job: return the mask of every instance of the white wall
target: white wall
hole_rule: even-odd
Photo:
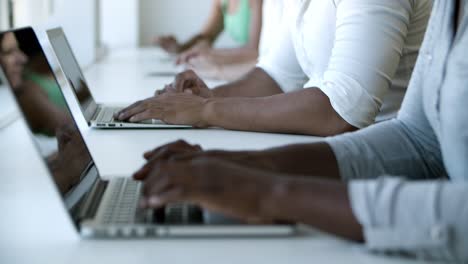
[[[47,44],[47,39],[45,34],[45,30],[58,26],[63,27],[79,62],[83,66],[87,66],[93,63],[96,56],[97,30],[97,4],[99,0],[14,0],[14,11],[15,27],[33,26],[38,36],[42,43]]]
[[[48,0],[14,0],[14,19],[15,27],[22,27],[32,25],[36,25],[41,24],[47,21],[47,20],[51,14],[52,8],[52,1]]]
[[[101,0],[100,7],[100,36],[102,44],[109,48],[133,48],[138,46],[139,28],[138,30],[139,22],[138,18],[139,6],[139,1],[135,0]]]
[[[168,34],[173,34],[182,41],[186,40],[202,28],[209,14],[211,6],[213,0],[140,0],[140,44],[144,46],[151,44],[151,40],[155,35]],[[221,46],[231,46],[235,45],[233,40],[223,34],[216,45]]]
[[[8,14],[7,12],[8,8],[7,4],[7,0],[0,0],[0,30],[6,30],[8,27]]]
[[[59,26],[63,27],[65,33],[80,64],[85,67],[93,63],[96,57],[96,50],[97,36],[96,32],[97,18],[97,4],[96,0],[56,0],[53,16],[43,27],[45,29]]]

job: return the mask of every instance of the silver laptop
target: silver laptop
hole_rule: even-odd
[[[227,236],[242,237],[283,236],[295,234],[295,228],[291,225],[249,225],[233,220],[222,219],[194,205],[184,203],[174,204],[158,209],[139,209],[138,204],[141,194],[142,184],[129,178],[116,178],[108,181],[102,180],[87,147],[66,103],[62,104],[60,100],[61,90],[33,30],[29,28],[0,33],[0,37],[7,34],[9,39],[14,39],[18,45],[12,48],[17,55],[21,54],[28,58],[27,62],[20,67],[15,65],[16,78],[24,76],[23,87],[12,87],[11,76],[12,71],[4,68],[10,65],[2,65],[0,73],[9,73],[6,79],[16,99],[18,105],[36,143],[37,152],[43,159],[49,170],[49,175],[54,181],[62,196],[63,201],[79,233],[86,238],[145,238],[168,237],[218,237]],[[48,83],[47,93],[41,93],[42,85]],[[49,120],[65,120],[59,125]]]
[[[160,120],[153,119],[144,121],[137,123],[124,122],[114,119],[114,114],[123,109],[123,107],[119,107],[106,105],[97,104],[93,97],[80,67],[76,59],[68,41],[62,29],[57,27],[56,29],[48,30],[47,34],[56,56],[69,84],[74,89],[75,97],[79,102],[81,106],[81,110],[89,126],[96,128],[175,128],[190,128],[190,126],[182,125],[175,125],[167,124]]]

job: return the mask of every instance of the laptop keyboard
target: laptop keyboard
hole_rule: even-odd
[[[104,108],[99,108],[99,112],[96,119],[98,122],[109,123],[127,123],[118,120],[114,120],[114,114],[119,112],[123,109],[122,108],[116,107],[115,108],[109,107],[102,107]],[[160,120],[150,119],[151,120],[146,120],[138,122],[138,123],[143,124],[154,124],[163,125],[167,124]]]
[[[203,221],[203,214],[201,209],[197,206],[184,203],[177,203],[155,210],[146,210],[138,208],[142,185],[141,183],[130,179],[124,179],[120,178],[111,180],[103,197],[95,219],[102,224],[121,224],[144,223],[167,224],[179,225],[186,224],[201,224]]]
[[[97,121],[109,123],[114,121],[114,114],[122,110],[122,108],[116,108],[106,107],[104,108],[100,108],[99,111],[97,118]]]
[[[128,179],[115,179],[110,181],[106,192],[101,204],[102,208],[98,212],[97,218],[103,223],[110,224],[110,223],[117,224],[123,224],[134,223],[136,214],[138,207],[138,202],[140,195],[141,183]]]

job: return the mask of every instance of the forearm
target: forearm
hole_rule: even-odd
[[[221,1],[217,0],[212,3],[213,5],[209,17],[203,29],[200,33],[196,35],[182,46],[184,49],[183,51],[187,50],[195,45],[199,42],[204,40],[209,42],[210,45],[213,44],[216,39],[223,30],[223,16],[221,6]]]
[[[203,152],[197,155],[225,160],[234,163],[244,166],[286,174],[290,176],[318,175],[331,179],[340,179],[338,165],[334,154],[330,146],[324,142],[316,142],[318,143],[287,145],[260,151],[235,151],[237,152],[215,150]]]
[[[348,239],[358,241],[363,241],[363,229],[354,215],[349,198],[346,184],[336,181],[330,181],[319,179],[312,179],[285,177],[278,177],[274,182],[270,188],[269,192],[263,200],[259,202],[260,212],[260,217],[266,219],[273,219],[289,221],[306,224],[314,227],[326,232]]]
[[[278,85],[269,75],[259,68],[255,68],[241,79],[218,87],[212,90],[215,97],[253,97],[268,96],[282,93],[281,89]]]
[[[222,127],[227,129],[251,131],[301,134],[305,134],[319,136],[330,136],[354,130],[355,129],[339,116],[334,110],[325,94],[318,89],[311,88],[292,93],[284,94],[279,94],[271,96],[254,98],[214,98],[208,99],[205,105],[202,116],[203,122],[208,125]]]

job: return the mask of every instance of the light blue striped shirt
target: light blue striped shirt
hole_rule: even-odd
[[[350,196],[354,212],[364,229],[367,247],[372,251],[383,252],[401,252],[423,258],[458,262],[468,262],[468,21],[466,0],[463,0],[464,14],[455,36],[456,17],[455,0],[435,0],[433,12],[424,41],[401,111],[396,119],[375,125],[363,130],[328,139],[337,158],[342,177],[349,182]]]

